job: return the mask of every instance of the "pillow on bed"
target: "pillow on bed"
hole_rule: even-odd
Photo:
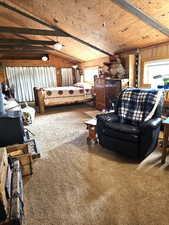
[[[75,83],[74,86],[76,87],[80,87],[86,89],[91,89],[92,85],[87,83],[83,83],[77,82],[79,83]]]

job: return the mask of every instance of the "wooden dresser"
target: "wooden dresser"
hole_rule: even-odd
[[[96,109],[101,110],[105,109],[109,109],[111,106],[110,98],[111,98],[117,95],[121,90],[121,80],[117,79],[105,78],[96,78],[95,83],[96,101]]]

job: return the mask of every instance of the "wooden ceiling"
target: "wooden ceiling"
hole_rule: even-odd
[[[110,54],[121,51],[148,46],[158,43],[169,41],[169,37],[157,30],[123,8],[112,0],[70,0],[31,0],[27,1],[23,0],[5,0],[4,2],[45,22],[50,25],[58,27],[68,33],[97,47]],[[60,37],[33,35],[23,34],[21,35],[5,33],[0,33],[0,39],[4,38],[19,39],[52,40],[61,42],[64,46],[61,51],[54,51],[46,50],[44,51],[63,56],[75,61],[87,61],[106,56],[107,55],[81,43],[69,37]],[[142,1],[138,0],[129,0],[129,2],[159,22],[166,27],[169,28],[169,1],[165,0],[146,0]],[[50,30],[51,29],[1,6],[0,6],[0,26],[7,26]],[[0,50],[0,58],[12,54],[11,51],[6,53]],[[51,48],[51,46],[46,46]],[[13,54],[14,55],[16,51]]]

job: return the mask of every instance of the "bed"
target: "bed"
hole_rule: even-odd
[[[55,106],[64,104],[68,104],[84,102],[91,100],[93,98],[92,91],[92,87],[90,86],[77,86],[56,87],[48,88],[40,88],[34,87],[35,103],[37,109],[39,113],[43,113],[45,112],[45,108],[51,106]]]

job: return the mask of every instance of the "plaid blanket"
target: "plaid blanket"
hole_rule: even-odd
[[[120,97],[118,108],[118,115],[121,121],[129,122],[135,124],[139,124],[139,123],[144,121],[151,113],[152,115],[152,111],[156,111],[153,108],[157,101],[159,95],[159,91],[154,89],[146,89],[132,88],[128,88],[124,90],[123,91]]]

